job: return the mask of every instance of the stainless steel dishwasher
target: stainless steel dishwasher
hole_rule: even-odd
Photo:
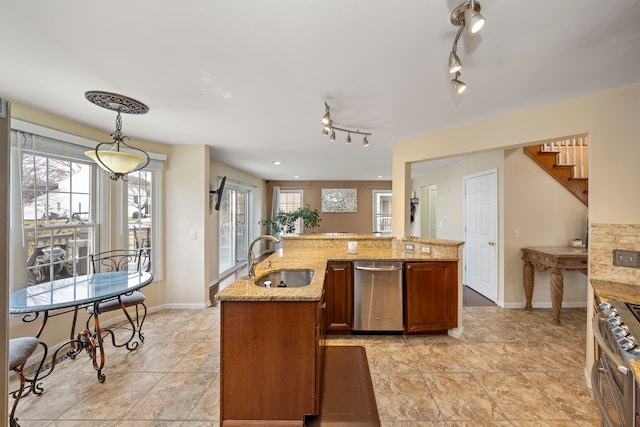
[[[354,262],[354,331],[403,331],[403,311],[402,262],[378,261],[371,262]]]

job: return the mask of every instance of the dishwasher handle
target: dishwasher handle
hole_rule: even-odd
[[[399,271],[403,268],[394,266],[390,267],[374,267],[356,266],[355,269],[358,270],[376,272],[382,272]]]

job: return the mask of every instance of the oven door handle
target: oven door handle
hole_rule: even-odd
[[[600,360],[595,360],[592,367],[591,380],[591,386],[596,403],[599,408],[601,413],[602,419],[608,427],[623,427],[622,425],[615,422],[609,413],[604,401],[604,397],[601,392],[602,388],[601,380],[599,371],[602,367]]]
[[[594,337],[598,344],[601,349],[605,352],[608,357],[616,366],[619,372],[623,374],[623,375],[627,375],[628,369],[622,357],[617,354],[609,347],[601,333],[600,326],[601,321],[604,321],[604,315],[601,313],[596,313],[592,321],[592,326]]]

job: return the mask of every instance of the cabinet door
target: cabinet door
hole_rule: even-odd
[[[405,306],[405,333],[415,333],[437,331],[444,331],[457,326],[457,309],[458,305],[457,284],[457,262],[418,262],[405,264],[405,281],[406,285]]]
[[[336,261],[328,262],[325,278],[326,302],[326,309],[325,326],[327,333],[337,333],[350,334],[353,322],[353,271],[351,262]]]
[[[228,420],[237,420],[239,425],[251,425],[250,420],[280,420],[269,425],[283,425],[282,420],[297,421],[300,426],[305,415],[318,413],[319,389],[316,383],[318,378],[319,328],[320,309],[318,301],[223,301],[221,305],[221,409],[221,426]]]

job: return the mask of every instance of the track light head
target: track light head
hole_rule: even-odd
[[[462,64],[460,59],[455,51],[451,51],[449,57],[448,69],[450,74],[453,74],[459,72],[462,68]]]
[[[331,121],[330,112],[330,108],[326,101],[325,103],[325,113],[322,118],[321,121],[324,125],[330,125]]]
[[[323,128],[322,135],[326,136],[327,134],[328,136],[329,132],[327,128],[325,128],[327,127]]]
[[[473,34],[477,33],[481,29],[485,22],[485,18],[480,14],[481,8],[480,3],[474,0],[470,0],[457,6],[452,12],[450,19],[452,24],[456,26],[465,26],[469,32]]]
[[[335,130],[332,129],[331,131],[330,138],[331,141],[335,141],[336,136],[335,134]]]
[[[454,79],[451,80],[451,83],[454,90],[457,94],[461,94],[465,91],[467,86],[464,82],[459,79],[460,75],[459,71],[455,75]]]
[[[475,34],[481,30],[484,25],[486,21],[482,14],[479,13],[481,8],[479,3],[475,2],[475,0],[471,0],[467,8],[464,13],[464,18],[465,26],[470,34]]]
[[[346,139],[346,143],[349,144],[351,143],[351,136],[350,131],[347,135]]]
[[[368,147],[369,145],[369,143],[367,139],[367,135],[364,135],[363,140],[362,142],[364,147]]]

